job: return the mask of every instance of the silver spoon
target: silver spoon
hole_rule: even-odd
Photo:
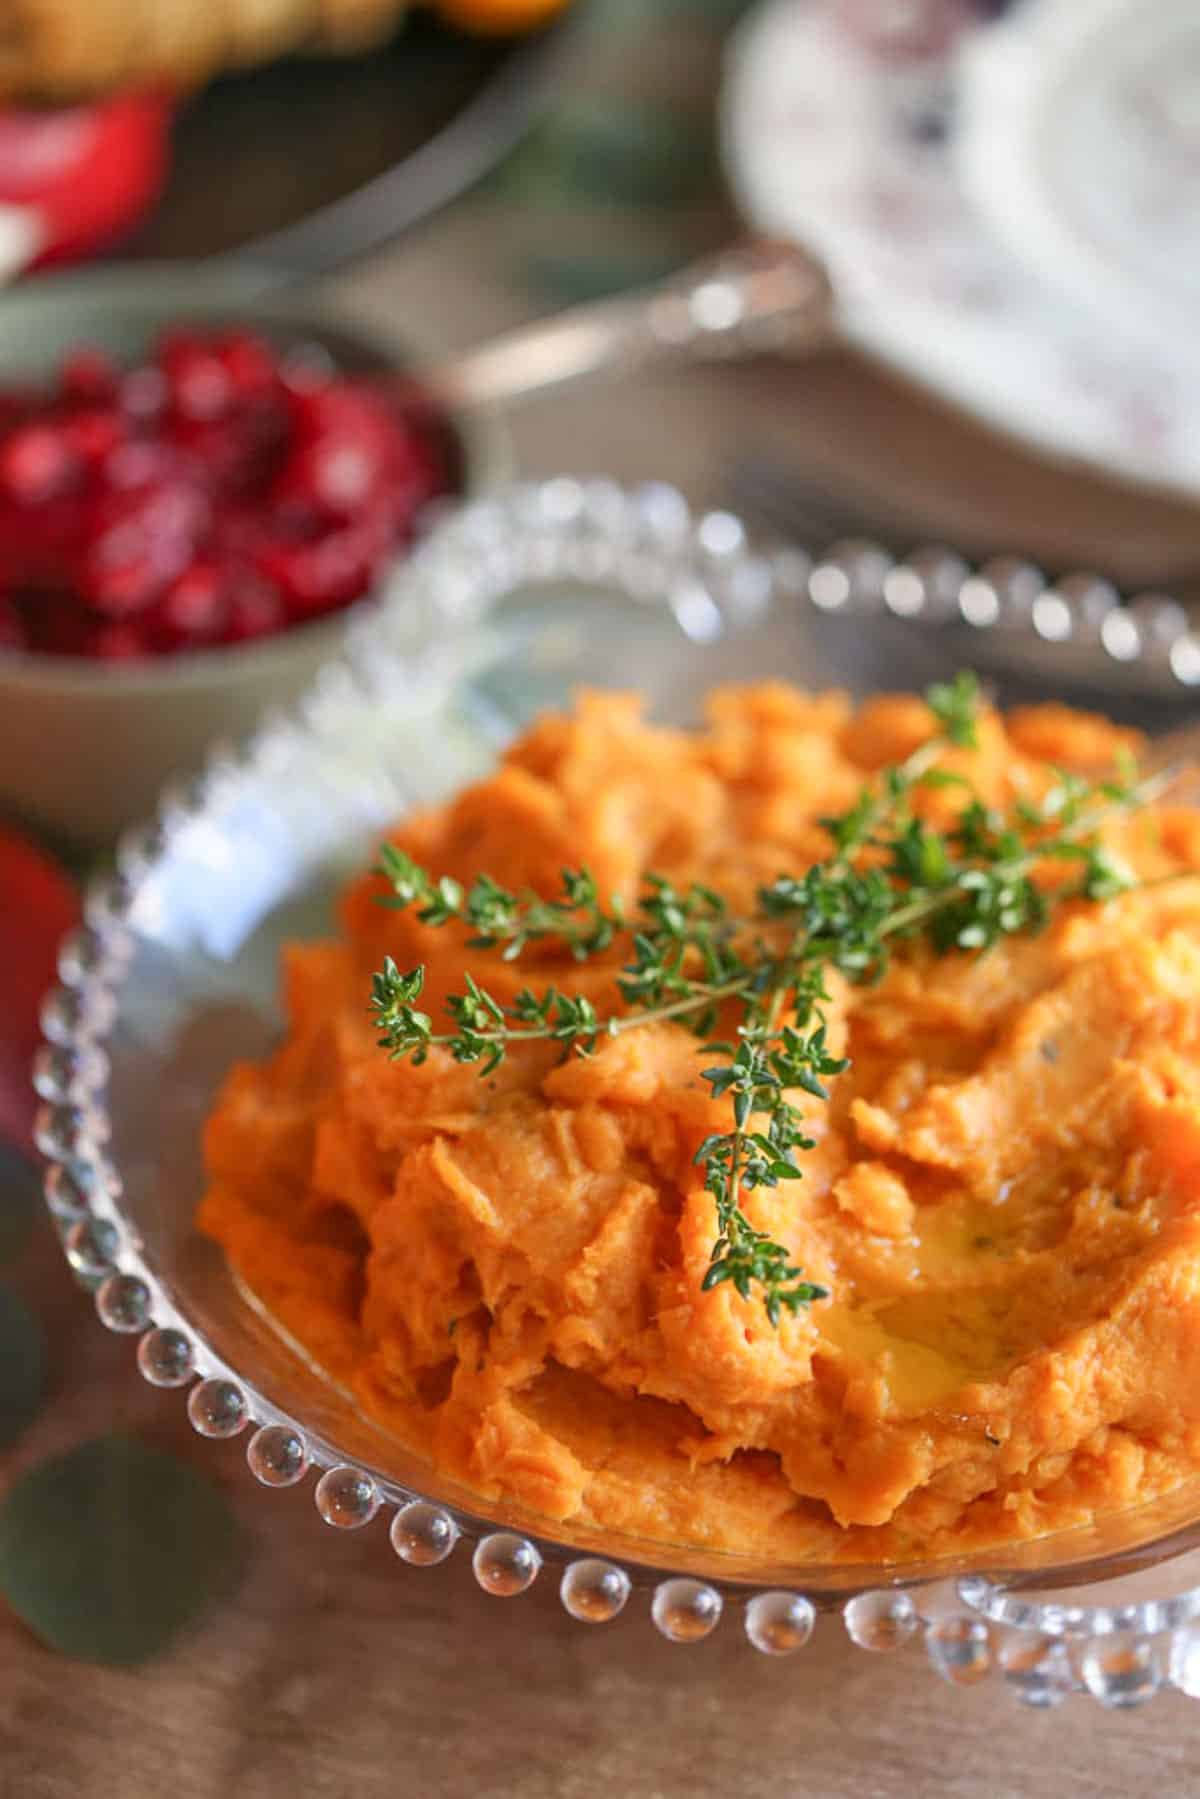
[[[790,245],[754,241],[697,264],[646,292],[578,307],[522,328],[424,370],[421,379],[451,412],[509,403],[546,389],[602,375],[630,373],[676,363],[765,352],[802,354],[833,340],[833,292],[823,267],[809,254]]]
[[[400,338],[393,343],[328,310],[283,271],[232,258],[199,264],[121,265],[47,278],[11,288],[0,299],[0,377],[47,378],[69,347],[87,341],[126,359],[138,356],[161,329],[184,322],[252,325],[284,345],[303,342],[319,345],[344,369],[403,371],[454,417],[495,409],[548,388],[592,378],[709,358],[732,357],[767,351],[802,354],[831,340],[834,333],[832,291],[822,266],[806,252],[788,245],[753,241],[695,265],[648,291],[578,307],[518,329],[480,347],[442,360],[425,360]]]

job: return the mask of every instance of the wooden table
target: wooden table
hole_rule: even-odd
[[[56,1340],[56,1399],[4,1473],[92,1431],[124,1425],[170,1445],[227,1481],[254,1548],[243,1587],[149,1669],[129,1674],[72,1665],[40,1648],[13,1619],[0,1614],[0,1795],[6,1799],[277,1799],[291,1791],[310,1799],[509,1799],[727,1799],[731,1795],[805,1795],[807,1799],[991,1799],[1196,1792],[1200,1715],[1173,1693],[1139,1714],[1107,1714],[1079,1699],[1052,1716],[1024,1712],[998,1684],[962,1693],[943,1687],[914,1650],[886,1659],[851,1649],[839,1624],[827,1619],[799,1655],[776,1663],[750,1651],[732,1614],[705,1645],[672,1648],[655,1634],[642,1599],[614,1626],[590,1628],[568,1621],[548,1580],[520,1601],[500,1602],[478,1592],[464,1554],[442,1570],[412,1572],[396,1562],[381,1523],[343,1539],[318,1522],[309,1490],[268,1495],[247,1476],[239,1445],[204,1445],[187,1431],[180,1399],[142,1385],[127,1341],[106,1337],[69,1281],[46,1230],[31,1261],[27,1283]],[[1200,544],[1196,514],[1039,465],[846,357],[830,356],[803,368],[720,369],[530,405],[513,425],[520,466],[678,480],[698,501],[720,500],[732,457],[749,446],[771,447],[907,505],[929,531],[952,537],[1012,525],[1035,550],[1105,565],[1140,581]],[[343,283],[346,302],[398,329],[430,323],[444,343],[464,343],[521,317],[528,304],[486,272],[502,266],[512,222],[482,202],[460,209],[389,259]]]

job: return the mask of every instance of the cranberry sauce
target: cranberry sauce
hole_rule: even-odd
[[[53,393],[0,392],[0,647],[119,661],[250,642],[343,608],[367,593],[393,558],[410,544],[420,509],[458,486],[457,448],[448,423],[396,382],[338,374],[313,355],[278,353],[264,340],[243,330],[216,334],[177,331],[164,338],[152,360],[122,371],[97,352],[82,348],[65,360]]]

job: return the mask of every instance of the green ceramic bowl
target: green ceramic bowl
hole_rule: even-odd
[[[150,810],[164,782],[195,767],[211,740],[241,738],[266,709],[288,703],[308,686],[317,668],[339,652],[351,613],[346,612],[247,647],[194,653],[131,666],[99,664],[21,652],[0,654],[0,807],[76,848],[102,845]],[[233,261],[203,265],[155,264],[36,279],[0,297],[0,385],[49,378],[72,345],[90,343],[127,362],[135,360],[173,323],[250,324],[278,343],[320,342],[341,366],[365,371],[421,367],[429,353],[419,330],[385,339],[278,285],[272,271]],[[455,423],[462,449],[462,490],[469,496],[508,469],[507,437],[494,418],[474,416]]]

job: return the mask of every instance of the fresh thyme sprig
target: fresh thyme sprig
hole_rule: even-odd
[[[370,1005],[382,1049],[420,1064],[436,1045],[488,1075],[515,1044],[553,1040],[567,1053],[592,1054],[599,1041],[655,1021],[675,1021],[705,1039],[727,1013],[734,1039],[706,1046],[724,1058],[701,1072],[714,1097],[731,1100],[732,1129],[708,1135],[695,1154],[715,1206],[717,1233],[703,1287],[729,1282],[747,1300],[757,1287],[772,1326],[828,1293],[804,1277],[783,1244],[753,1226],[742,1196],[802,1177],[797,1155],[815,1147],[796,1095],[827,1099],[826,1083],[849,1065],[829,1048],[827,975],[833,970],[856,984],[882,978],[896,940],[923,940],[937,953],[983,950],[1004,937],[1039,930],[1055,905],[1072,898],[1103,900],[1133,884],[1096,835],[1109,818],[1150,803],[1169,785],[1170,771],[1140,780],[1132,765],[1098,785],[1061,773],[1039,804],[1023,802],[1004,815],[985,805],[966,776],[936,765],[946,748],[975,748],[979,684],[964,673],[925,695],[937,729],[904,763],[883,771],[846,812],[821,821],[833,846],[827,860],[760,888],[749,916],[733,917],[722,894],[700,883],[681,890],[659,874],[648,874],[632,912],[614,898],[605,905],[586,869],[564,870],[559,899],[510,892],[484,874],[467,887],[447,877],[436,878],[392,845],[381,850],[379,869],[391,888],[383,903],[416,911],[427,926],[463,925],[472,933],[467,944],[515,962],[529,945],[549,940],[582,963],[626,941],[630,958],[613,978],[613,1005],[601,1014],[586,995],[525,987],[504,1005],[465,972],[464,991],[446,1001],[452,1029],[442,1032],[419,1006],[425,970],[402,971],[390,957],[373,979]],[[964,802],[947,831],[933,829],[913,808],[921,790],[962,789]],[[1043,887],[1036,873],[1053,859],[1079,865],[1076,879]]]

